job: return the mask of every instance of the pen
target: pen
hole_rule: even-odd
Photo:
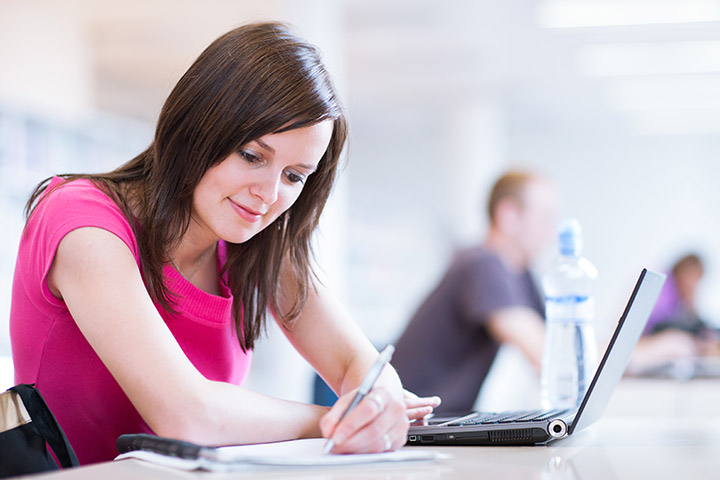
[[[380,353],[379,357],[366,374],[351,403],[345,411],[338,422],[339,423],[349,414],[370,391],[374,385],[384,367],[390,360],[395,349],[394,345],[388,344]],[[334,446],[334,442],[331,437],[327,442],[324,449],[324,454],[330,453]]]

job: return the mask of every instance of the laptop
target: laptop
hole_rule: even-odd
[[[569,436],[593,423],[602,415],[613,392],[624,372],[633,350],[643,331],[660,293],[666,275],[643,269],[595,374],[579,406],[570,410],[487,412],[473,412],[461,416],[423,419],[410,424],[407,445],[542,445]]]

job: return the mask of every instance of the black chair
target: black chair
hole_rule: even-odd
[[[0,478],[43,472],[78,466],[79,462],[67,438],[39,392],[33,385],[19,384],[0,394]],[[55,461],[48,450],[48,445],[58,460]]]

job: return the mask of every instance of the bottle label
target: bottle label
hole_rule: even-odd
[[[546,296],[546,302],[562,303],[563,304],[579,303],[587,301],[590,297],[587,295],[565,295],[563,296]]]
[[[548,322],[570,323],[581,324],[591,322],[593,318],[594,306],[594,299],[587,295],[581,295],[572,294],[560,296],[546,296],[546,317]]]

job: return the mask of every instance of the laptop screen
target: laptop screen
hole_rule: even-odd
[[[630,359],[632,353],[643,331],[660,293],[667,275],[643,269],[601,361],[597,369],[594,377],[581,403],[573,423],[568,430],[570,434],[595,422],[603,413],[617,384],[620,380]]]

